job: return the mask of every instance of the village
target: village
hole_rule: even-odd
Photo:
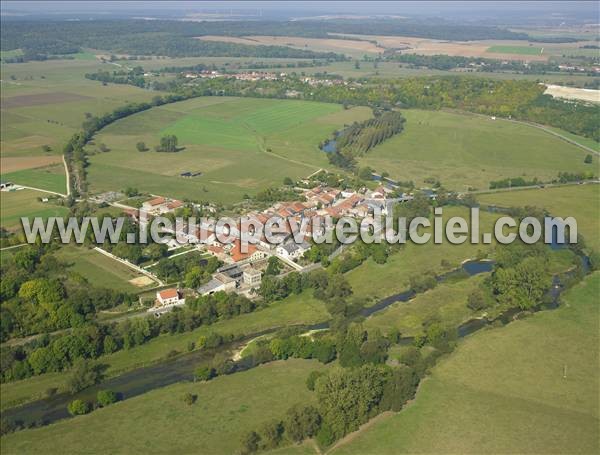
[[[185,296],[208,295],[221,291],[238,293],[250,298],[257,298],[256,290],[260,287],[263,274],[271,258],[276,258],[282,266],[282,275],[293,271],[304,273],[313,270],[319,266],[302,259],[311,248],[313,232],[312,220],[316,217],[330,217],[334,219],[349,217],[360,219],[381,215],[391,214],[393,204],[413,199],[413,195],[409,193],[396,194],[389,184],[380,184],[374,189],[362,188],[356,191],[338,189],[321,184],[308,189],[302,189],[298,196],[305,200],[278,202],[261,211],[250,211],[237,219],[235,226],[226,225],[220,226],[204,220],[194,227],[184,226],[162,231],[176,237],[167,243],[172,250],[192,245],[195,249],[218,259],[221,264],[208,282],[195,289],[185,289],[171,287],[157,291],[154,305],[147,310],[157,316],[185,304]],[[136,209],[114,203],[136,222],[147,223],[154,217],[170,214],[185,206],[184,201],[156,195]],[[267,221],[278,220],[277,243],[270,243],[263,234],[256,242],[244,243],[245,239],[254,236],[258,225],[261,233]],[[297,226],[300,232],[294,235],[291,225]],[[429,198],[435,198],[435,191],[428,191]],[[224,235],[233,241],[220,242]],[[385,234],[380,230],[379,235]]]

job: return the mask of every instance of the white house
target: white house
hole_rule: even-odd
[[[182,294],[178,289],[172,288],[168,288],[170,289],[165,289],[156,293],[156,298],[154,306],[147,311],[154,312],[158,314],[169,311],[176,306],[180,306],[185,304],[185,299]]]
[[[282,257],[288,259],[295,259],[301,257],[304,253],[310,249],[310,244],[304,241],[302,243],[298,244],[292,241],[279,245],[276,249],[276,253]]]

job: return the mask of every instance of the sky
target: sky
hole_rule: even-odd
[[[240,15],[260,13],[265,17],[296,17],[344,14],[367,15],[387,15],[444,17],[459,20],[514,18],[571,18],[588,19],[596,23],[600,22],[598,2],[593,1],[561,2],[535,1],[522,2],[492,1],[429,1],[425,2],[409,1],[404,2],[388,1],[219,1],[44,1],[1,1],[3,15],[25,14],[78,15],[121,15],[168,16],[179,17],[192,13],[213,13]]]

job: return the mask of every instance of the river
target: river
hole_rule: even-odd
[[[98,390],[109,389],[118,392],[121,400],[132,398],[155,389],[183,381],[193,381],[193,370],[204,362],[208,363],[217,353],[225,353],[230,355],[237,349],[248,341],[262,335],[275,332],[275,328],[249,335],[211,350],[198,350],[169,359],[156,364],[130,371],[74,394],[62,393],[3,411],[2,418],[18,423],[23,426],[44,425],[69,417],[67,406],[73,399],[80,399],[94,403]],[[477,318],[461,324],[457,329],[459,337],[463,337],[497,321],[507,324],[520,310],[512,309],[492,320]],[[473,260],[463,263],[461,268],[438,276],[437,280],[442,281],[458,273],[466,273],[471,276],[489,272],[493,269],[494,262],[487,260],[479,261]],[[413,290],[408,290],[382,299],[374,305],[363,309],[362,316],[368,317],[398,302],[407,302],[417,294]],[[539,305],[531,311],[557,307],[562,287],[556,276],[551,292],[550,304]],[[329,325],[328,321],[303,327],[307,330],[327,329]],[[236,371],[243,371],[253,366],[243,359],[236,363]],[[589,269],[587,258],[582,257],[583,265],[586,274]],[[406,337],[401,340],[402,345],[412,343],[412,337]]]

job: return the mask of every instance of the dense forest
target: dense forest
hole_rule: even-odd
[[[184,38],[208,35],[234,36],[257,35],[297,36],[321,38],[329,37],[329,33],[349,33],[354,34],[410,36],[439,39],[459,40],[506,39],[528,39],[527,33],[517,33],[503,28],[448,23],[444,21],[426,21],[389,19],[312,21],[233,21],[203,22],[156,20],[101,20],[80,22],[76,21],[11,21],[3,18],[1,36],[3,50],[38,48],[43,53],[68,53],[61,46],[87,47],[110,50],[122,48],[138,49],[129,53],[140,54],[161,55],[158,49],[168,49],[181,55],[185,52],[196,52],[205,45],[205,52],[217,43],[190,44],[176,38]],[[237,44],[228,47],[235,52]],[[257,46],[264,49],[270,46]],[[242,48],[247,46],[238,47],[240,53]],[[222,55],[235,56],[230,53]]]

